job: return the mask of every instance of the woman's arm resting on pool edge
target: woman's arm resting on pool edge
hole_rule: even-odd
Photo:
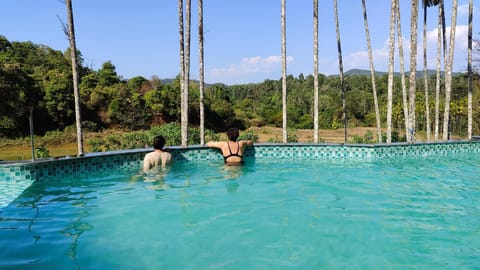
[[[217,141],[219,142],[215,141],[211,141],[207,143],[206,146],[209,147],[219,148],[221,149],[223,144],[226,142]]]

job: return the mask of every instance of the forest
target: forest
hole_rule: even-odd
[[[64,52],[30,42],[9,41],[6,37],[0,36],[0,137],[11,138],[23,137],[29,134],[29,117],[32,112],[36,135],[40,135],[53,130],[62,130],[75,124],[73,86],[69,50]],[[78,64],[80,75],[80,90],[82,121],[82,128],[89,131],[96,131],[113,128],[131,131],[147,129],[167,123],[180,122],[180,86],[179,77],[174,79],[146,78],[139,76],[127,79],[123,78],[116,73],[115,65],[110,61],[103,63],[100,69],[94,70],[84,65],[79,51]],[[282,127],[281,77],[277,80],[266,80],[259,83],[235,85],[207,84],[205,91],[205,128],[219,132],[233,126],[242,128],[268,126]],[[345,77],[347,119],[349,127],[376,127],[371,81],[369,75],[348,73]],[[302,129],[313,129],[313,76],[300,74],[296,77],[290,74],[287,78],[287,124],[289,128]],[[343,127],[342,112],[342,101],[339,77],[319,74],[319,129],[335,129]],[[467,133],[467,116],[468,76],[463,73],[456,73],[453,77],[450,116],[451,133],[462,136]],[[393,129],[404,130],[400,76],[395,76],[394,81],[393,114]],[[192,127],[199,126],[199,85],[192,80],[189,91],[189,120]],[[417,81],[416,115],[418,132],[426,130],[425,111],[425,98],[423,79]],[[379,73],[376,79],[382,126],[386,124],[387,98],[387,75]],[[475,73],[473,87],[473,134],[479,134],[480,120],[479,87],[479,74]],[[435,76],[429,76],[430,129],[432,129],[435,104]],[[444,89],[443,84],[440,99],[440,126],[443,122]]]

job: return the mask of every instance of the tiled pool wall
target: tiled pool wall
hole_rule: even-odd
[[[313,159],[339,161],[344,160],[356,160],[364,162],[369,162],[394,158],[413,157],[423,158],[450,155],[461,153],[480,153],[480,141],[461,141],[459,142],[411,144],[344,145],[336,144],[304,144],[300,143],[290,144],[258,144],[247,149],[244,155],[246,160],[253,159],[257,160],[282,159]],[[28,161],[16,163],[0,164],[0,181],[30,181],[52,177],[61,177],[67,175],[79,175],[102,171],[116,170],[125,171],[140,170],[144,155],[152,149],[132,149],[134,150],[117,151],[98,153],[92,153],[80,158],[76,157],[37,161],[33,163]],[[169,147],[175,162],[190,162],[201,161],[224,162],[219,150],[198,146],[188,147]]]

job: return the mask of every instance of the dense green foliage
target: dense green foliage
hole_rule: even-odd
[[[166,142],[166,146],[175,146],[181,144],[181,134],[180,125],[173,122],[159,126],[152,127],[148,130],[142,130],[125,133],[121,135],[117,134],[113,134],[105,137],[91,139],[87,141],[91,151],[95,152],[137,148],[152,147],[153,138],[159,134],[162,134],[165,138]],[[198,128],[189,128],[188,133],[188,144],[191,145],[200,143],[200,132]],[[219,136],[211,130],[206,129],[206,140],[219,140]]]
[[[74,124],[74,111],[71,69],[68,49],[65,53],[28,42],[11,42],[0,35],[0,124],[0,136],[15,137],[28,135],[28,118],[31,109],[34,116],[35,133],[42,134],[54,130],[61,130]],[[83,60],[79,52],[80,87],[83,127],[93,131],[112,127],[135,131],[132,138],[115,139],[139,144],[127,147],[143,147],[152,134],[141,131],[168,123],[178,123],[180,119],[180,86],[178,78],[165,84],[157,77],[147,79],[139,76],[126,80],[117,75],[113,62],[105,62],[99,70],[93,70],[83,65]],[[205,92],[205,124],[207,128],[218,132],[234,126],[244,129],[251,126],[282,126],[281,80],[266,80],[261,83],[230,86],[222,84],[207,85]],[[300,74],[297,78],[291,75],[287,77],[288,129],[313,129],[313,76]],[[348,126],[375,126],[375,117],[370,77],[364,75],[347,75],[345,79]],[[339,77],[319,75],[320,94],[319,101],[319,128],[324,129],[335,129],[343,127],[340,85]],[[453,133],[463,135],[467,130],[467,75],[455,75],[452,82],[451,127]],[[402,131],[404,126],[400,79],[396,76],[394,85],[393,127]],[[192,127],[199,125],[199,93],[197,84],[193,81],[190,85],[189,117]],[[416,103],[417,131],[425,130],[425,101],[423,87],[423,80],[419,80]],[[386,123],[387,99],[387,78],[385,74],[377,77],[377,88],[383,127]],[[479,78],[476,74],[474,84],[474,100],[473,131],[478,134],[480,125]],[[435,76],[429,80],[431,125],[433,129]],[[104,138],[112,143],[99,142],[99,149],[111,149],[110,145],[118,145],[113,138]],[[169,139],[171,145],[180,144],[178,134],[168,131],[167,127],[162,132],[175,134]],[[193,129],[188,133],[192,142],[199,136],[198,129]],[[440,106],[440,124],[443,117],[443,85]],[[357,141],[369,141],[371,138],[356,138]],[[292,136],[289,141],[298,140]]]

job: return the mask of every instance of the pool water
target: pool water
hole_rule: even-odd
[[[462,155],[457,157],[403,160],[369,163],[308,160],[282,161],[251,160],[243,167],[225,166],[217,162],[178,163],[154,176],[144,176],[136,172],[107,172],[65,179],[37,180],[18,198],[8,206],[0,209],[0,269],[471,269],[480,268],[480,158],[473,155]]]

